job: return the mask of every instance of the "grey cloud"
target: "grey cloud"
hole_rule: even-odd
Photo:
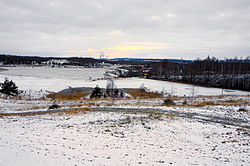
[[[0,15],[0,52],[36,55],[49,56],[54,55],[67,56],[66,50],[81,50],[89,48],[95,49],[123,45],[130,43],[164,43],[172,47],[167,49],[157,50],[146,50],[129,52],[136,57],[155,56],[162,58],[173,57],[179,58],[182,57],[189,59],[200,57],[204,58],[208,54],[222,58],[226,57],[243,56],[249,56],[250,48],[250,0],[188,0],[175,0],[177,1],[168,0],[83,0],[0,0],[0,6],[1,10]],[[121,31],[121,35],[112,32]]]

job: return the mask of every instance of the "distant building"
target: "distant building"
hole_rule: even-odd
[[[65,59],[53,59],[48,61],[42,62],[43,64],[52,65],[61,65],[69,63],[69,61]]]

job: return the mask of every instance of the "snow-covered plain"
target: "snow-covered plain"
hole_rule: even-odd
[[[44,90],[53,91],[58,91],[68,87],[69,86],[75,87],[76,86],[85,86],[85,83],[90,83],[92,79],[103,78],[103,76],[107,69],[99,68],[98,69],[94,68],[61,68],[41,67],[6,67],[3,69],[8,69],[0,72],[0,81],[3,82],[5,78],[11,79],[12,80],[18,85],[19,89],[23,90],[27,90],[32,89],[30,90],[38,91],[42,89]]]
[[[67,88],[68,86],[75,87],[94,87],[97,85],[103,88],[106,88],[107,81],[99,78],[103,78],[105,73],[108,69],[102,69],[70,68],[60,68],[38,67],[7,67],[8,70],[0,72],[0,81],[2,82],[6,77],[14,81],[18,85],[20,89],[25,90],[31,89],[32,90],[38,91],[42,89],[55,92]],[[118,88],[139,88],[142,84],[151,90],[156,91],[163,91],[169,93],[173,95],[184,96],[191,96],[194,91],[194,95],[221,95],[222,91],[220,88],[210,88],[185,84],[171,82],[138,78],[119,78],[115,79],[115,83]],[[224,90],[223,94],[228,95],[250,95],[250,92],[241,91],[235,90]],[[91,77],[93,80],[88,79]]]
[[[102,111],[104,112],[90,112],[73,115],[66,114],[62,116],[56,115],[24,116],[5,117],[0,119],[0,153],[1,157],[0,166],[33,165],[41,166],[48,165],[54,166],[83,165],[185,165],[250,165],[249,152],[249,130],[243,128],[219,124],[199,122],[195,120],[164,115],[159,117],[155,118],[147,114],[138,114]]]
[[[80,80],[87,80],[91,77],[92,79],[101,78],[106,71],[108,69],[102,68],[95,68],[69,67],[63,68],[65,67],[59,67],[61,68],[55,67],[54,68],[47,66],[39,67],[20,66],[16,67],[4,67],[4,69],[8,69],[2,72],[2,73],[6,75],[15,76],[32,77],[36,77],[46,79],[61,79]]]
[[[97,85],[101,87],[106,87],[106,80],[98,79],[103,77],[106,69],[80,69],[39,67],[39,68],[14,67],[0,73],[0,83],[7,77],[13,80],[23,90],[21,98],[10,97],[0,94],[0,166],[32,165],[41,166],[47,165],[51,166],[112,165],[192,165],[250,165],[250,107],[249,103],[250,99],[249,92],[235,91],[225,91],[224,94],[232,94],[241,96],[215,96],[221,94],[221,89],[195,86],[195,95],[203,95],[203,97],[173,97],[175,106],[164,106],[164,98],[142,99],[131,99],[63,100],[55,101],[60,107],[54,110],[47,109],[55,102],[46,98],[46,90],[57,91],[69,86],[76,87],[93,87]],[[149,90],[171,92],[175,95],[191,95],[193,89],[192,85],[181,84],[163,81],[134,78],[115,79],[115,84],[120,88],[138,88],[143,83]],[[204,95],[215,95],[206,98]],[[90,77],[96,80],[91,82]]]

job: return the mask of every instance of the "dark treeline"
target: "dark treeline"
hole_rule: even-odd
[[[151,71],[153,75],[158,76],[162,76],[183,75],[194,75],[215,74],[250,74],[250,59],[241,60],[233,59],[219,60],[215,58],[209,58],[202,60],[196,60],[190,63],[186,63],[170,62],[166,60],[162,62],[158,63],[152,63],[151,65],[152,69]]]
[[[124,65],[146,65],[156,62],[162,62],[168,60],[166,61],[173,62],[192,62],[191,60],[175,59],[155,59],[139,58],[113,58],[115,59],[110,59],[110,63]]]
[[[0,54],[0,62],[2,62],[2,63],[7,65],[12,64],[32,64],[32,62],[37,62],[39,64],[42,62],[50,60],[48,59],[50,58],[45,58],[34,56],[33,57],[27,56],[22,56],[10,55]]]
[[[196,84],[204,85],[214,87],[228,88],[233,89],[250,90],[250,61],[248,58],[243,60],[243,59],[240,60],[236,58],[232,59],[219,60],[215,58],[209,58],[202,60],[196,60],[192,62],[188,63],[181,63],[165,61],[158,63],[152,63],[150,72],[149,77],[150,78],[165,80],[177,81]]]
[[[70,57],[64,57],[66,58],[58,57],[47,57],[29,56],[24,56],[10,55],[0,54],[0,62],[6,65],[13,64],[19,65],[20,64],[42,64],[42,62],[45,62],[51,60],[68,60],[68,64],[75,65],[81,65],[97,63],[103,62],[103,60],[100,60],[92,58],[88,58]]]

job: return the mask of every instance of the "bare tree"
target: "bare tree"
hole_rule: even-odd
[[[112,79],[108,79],[110,80],[107,80],[106,91],[107,95],[111,97],[114,97],[114,90],[117,88],[113,80]]]

